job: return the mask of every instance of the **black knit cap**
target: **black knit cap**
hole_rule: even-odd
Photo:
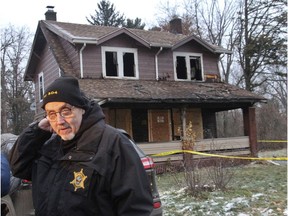
[[[46,89],[43,97],[43,101],[42,108],[45,109],[45,105],[50,102],[64,102],[76,107],[86,109],[88,106],[87,101],[83,96],[83,95],[80,90],[78,81],[75,77],[66,75],[58,78]]]

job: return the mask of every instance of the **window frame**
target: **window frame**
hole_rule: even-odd
[[[44,73],[42,72],[41,71],[38,75],[38,83],[39,91],[38,89],[39,95],[38,93],[39,98],[39,101],[42,102],[43,100],[44,92],[45,92],[44,77]],[[42,79],[42,83],[41,85],[41,80],[39,79]],[[41,88],[42,90],[42,95],[41,92]]]
[[[108,78],[129,79],[139,79],[138,59],[138,52],[136,48],[132,48],[114,47],[107,47],[103,46],[102,48],[101,46],[102,65],[102,75],[104,78]],[[106,72],[106,52],[116,52],[117,56],[118,71],[118,75],[116,76],[108,76]],[[126,52],[135,54],[134,55],[135,74],[132,78],[132,76],[124,76],[124,70],[123,53],[127,53]]]
[[[204,76],[203,59],[203,54],[199,53],[187,52],[174,52],[173,55],[174,73],[175,81],[204,81]],[[195,79],[191,79],[191,72],[190,57],[198,57],[200,58],[201,70],[201,78],[203,79],[199,80]],[[185,57],[186,69],[186,73],[187,79],[181,79],[177,78],[177,57]]]

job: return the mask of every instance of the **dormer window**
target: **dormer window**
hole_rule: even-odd
[[[138,66],[138,60],[137,49],[130,48],[108,47],[102,47],[102,69],[103,77],[108,78],[130,78],[134,79],[139,77]]]
[[[188,80],[203,81],[203,77],[204,77],[203,73],[202,54],[196,53],[176,52],[173,54],[174,64],[174,70],[175,80]]]

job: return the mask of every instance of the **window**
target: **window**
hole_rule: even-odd
[[[39,90],[39,101],[42,101],[43,100],[44,90],[44,77],[43,72],[42,72],[38,74],[38,78]]]
[[[126,48],[106,47],[102,47],[102,55],[103,61],[102,65],[103,69],[103,76],[107,78],[107,77],[120,78],[137,78],[139,77],[138,72],[138,61],[137,50],[132,48]]]
[[[202,55],[203,54],[191,53],[179,53],[175,52],[174,55],[175,71],[175,79],[178,80],[194,80],[201,81],[203,80]]]

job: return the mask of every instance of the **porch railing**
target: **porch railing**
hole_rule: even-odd
[[[211,139],[205,139],[196,141],[195,145],[193,149],[195,151],[210,153],[211,152],[215,154],[240,156],[241,155],[250,155],[250,151],[249,138],[248,136],[242,136],[240,137],[219,138]],[[145,143],[137,144],[146,154],[150,155],[165,152],[176,150],[182,150],[182,145],[181,141],[173,141],[169,142]],[[153,157],[154,162],[163,162],[168,160],[175,161],[179,160],[183,160],[183,154],[175,154],[162,157]],[[210,156],[195,155],[194,158],[206,158]]]

